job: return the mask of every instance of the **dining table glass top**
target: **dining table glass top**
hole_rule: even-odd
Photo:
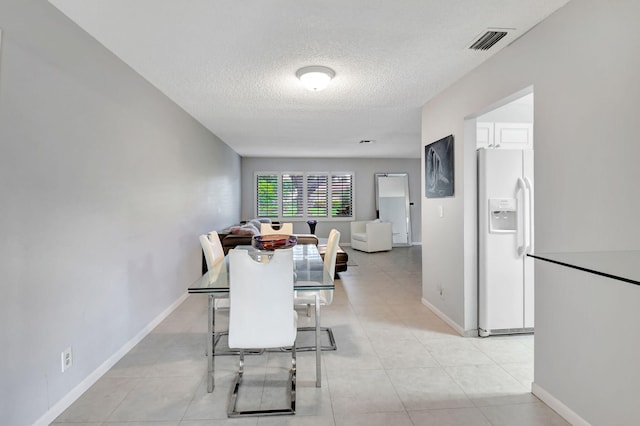
[[[294,290],[334,290],[333,271],[325,270],[323,260],[318,251],[316,246],[312,244],[300,244],[292,247],[294,264]],[[229,272],[228,255],[223,261],[219,262],[206,273],[188,287],[188,293],[229,293]],[[256,250],[253,246],[238,246],[234,249],[248,250],[251,256],[258,261],[265,260],[274,252]]]

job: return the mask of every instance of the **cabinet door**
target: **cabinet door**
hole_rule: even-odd
[[[494,123],[490,122],[477,122],[477,134],[476,136],[477,140],[477,144],[476,148],[493,148],[494,144]]]
[[[533,123],[495,123],[494,132],[495,147],[503,149],[533,149]]]

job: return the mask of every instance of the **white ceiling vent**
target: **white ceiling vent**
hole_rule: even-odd
[[[492,30],[488,30],[473,42],[469,47],[469,49],[474,50],[488,50],[497,43],[504,37],[508,34],[506,31]]]

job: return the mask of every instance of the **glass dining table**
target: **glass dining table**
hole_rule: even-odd
[[[208,294],[208,323],[207,346],[208,365],[207,378],[207,392],[213,392],[214,386],[216,333],[215,328],[215,302],[217,298],[229,298],[229,273],[228,256],[225,256],[225,260],[216,265],[189,286],[188,292],[195,294]],[[312,244],[302,244],[293,246],[294,274],[294,290],[298,291],[305,290],[334,290],[333,272],[325,269],[323,260],[318,251],[316,246]],[[315,297],[315,341],[316,363],[316,387],[321,387],[321,357],[320,330],[320,305],[319,296]],[[264,256],[268,257],[272,252],[258,250],[251,246],[237,246],[236,249],[248,250],[252,256],[258,260]]]

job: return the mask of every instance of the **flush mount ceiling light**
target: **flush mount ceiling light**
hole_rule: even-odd
[[[307,89],[313,91],[320,91],[327,87],[332,78],[335,77],[335,73],[332,69],[322,66],[310,66],[299,69],[296,73],[296,76]]]

